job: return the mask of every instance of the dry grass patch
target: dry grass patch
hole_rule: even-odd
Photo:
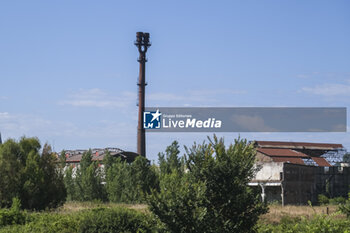
[[[269,206],[269,213],[265,214],[260,217],[260,222],[270,224],[275,224],[280,223],[281,219],[286,217],[291,218],[298,218],[303,217],[308,219],[312,218],[316,214],[327,214],[327,206],[328,208],[328,214],[331,215],[337,213],[337,215],[334,215],[334,218],[346,218],[346,215],[338,213],[338,206],[334,205],[320,206],[307,206],[287,205],[283,207],[280,205],[274,204]],[[57,212],[62,213],[70,213],[86,209],[101,208],[124,207],[142,212],[148,212],[148,206],[144,204],[135,204],[113,203],[91,202],[83,202],[72,201],[66,202],[63,206],[56,210]]]
[[[57,212],[64,213],[69,213],[78,211],[86,209],[101,208],[105,208],[118,207],[122,206],[130,209],[134,209],[143,212],[149,211],[147,205],[141,204],[132,204],[116,203],[112,203],[92,202],[85,202],[69,201],[71,202],[66,202],[63,206],[58,209],[57,208]]]
[[[338,207],[336,205],[320,206],[303,206],[287,205],[283,207],[280,205],[270,205],[269,207],[269,211],[268,213],[261,216],[260,219],[262,222],[269,223],[279,223],[283,217],[297,218],[304,217],[308,219],[309,219],[316,214],[327,214],[327,206],[328,208],[328,214],[331,215],[337,212],[338,212]],[[346,216],[342,214],[338,214],[335,218],[346,218]]]

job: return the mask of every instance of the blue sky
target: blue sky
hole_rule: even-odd
[[[137,59],[138,53],[134,43],[136,31],[150,32],[152,45],[147,54],[148,58],[146,77],[148,84],[146,91],[146,106],[180,107],[187,106],[217,106],[234,107],[251,106],[268,107],[279,106],[302,107],[350,107],[350,1],[101,1],[13,1],[0,1],[0,129],[3,139],[25,136],[37,136],[43,143],[47,142],[53,145],[55,150],[113,146],[132,151],[136,151],[137,110],[136,103],[138,67]],[[241,137],[251,140],[275,140],[341,143],[350,149],[350,133],[241,133]],[[208,134],[200,133],[148,133],[147,138],[147,155],[152,160],[156,160],[157,154],[174,140],[178,140],[181,145],[190,145],[193,141],[202,142]],[[220,133],[229,144],[239,133]]]

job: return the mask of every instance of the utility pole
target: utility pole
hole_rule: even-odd
[[[142,156],[146,157],[146,149],[145,130],[143,126],[143,115],[145,108],[145,86],[147,85],[145,81],[145,63],[147,62],[146,55],[147,50],[151,45],[149,41],[149,37],[150,37],[149,33],[137,32],[136,35],[136,39],[135,44],[138,48],[139,54],[138,62],[140,63],[139,70],[139,80],[137,85],[139,86],[138,91],[138,118],[137,141],[137,153]]]

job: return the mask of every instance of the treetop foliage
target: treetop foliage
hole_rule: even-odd
[[[12,139],[5,141],[0,147],[0,206],[3,207],[11,207],[12,199],[17,196],[20,200],[23,208],[28,209],[35,209],[39,210],[47,208],[54,208],[60,205],[65,201],[66,193],[63,181],[63,177],[57,168],[57,159],[49,145],[45,144],[40,154],[41,145],[37,138],[29,138],[23,137],[17,142]]]
[[[162,177],[160,181],[160,192],[154,191],[148,199],[151,211],[165,224],[170,232],[248,232],[253,231],[259,216],[267,211],[266,205],[260,201],[259,194],[254,192],[248,185],[248,183],[256,171],[254,167],[255,157],[256,152],[253,145],[248,144],[246,140],[238,139],[226,149],[223,139],[219,139],[214,135],[213,139],[209,139],[209,143],[195,144],[190,148],[186,148],[186,154],[184,158],[185,168],[185,172],[181,175],[176,169]],[[172,144],[168,151],[172,151],[176,144]]]

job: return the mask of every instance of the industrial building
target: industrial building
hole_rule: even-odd
[[[115,157],[119,157],[123,160],[127,161],[129,163],[133,161],[138,155],[137,153],[126,151],[124,151],[118,148],[114,148],[108,147],[110,148],[105,148],[103,149],[99,148],[91,149],[92,155],[92,161],[99,161],[100,165],[102,162],[107,152],[109,152],[111,156]],[[89,150],[65,150],[66,161],[66,165],[69,166],[75,167],[79,165],[82,157],[84,153],[85,153]]]
[[[270,202],[279,202],[283,205],[288,204],[307,204],[308,200],[313,203],[317,203],[317,198],[319,194],[326,194],[332,197],[342,196],[346,197],[348,193],[350,184],[350,167],[346,164],[342,163],[342,157],[346,152],[344,148],[341,144],[320,143],[292,142],[262,141],[254,141],[257,152],[257,161],[256,166],[260,169],[249,184],[251,186],[260,186],[262,193],[262,200]]]

